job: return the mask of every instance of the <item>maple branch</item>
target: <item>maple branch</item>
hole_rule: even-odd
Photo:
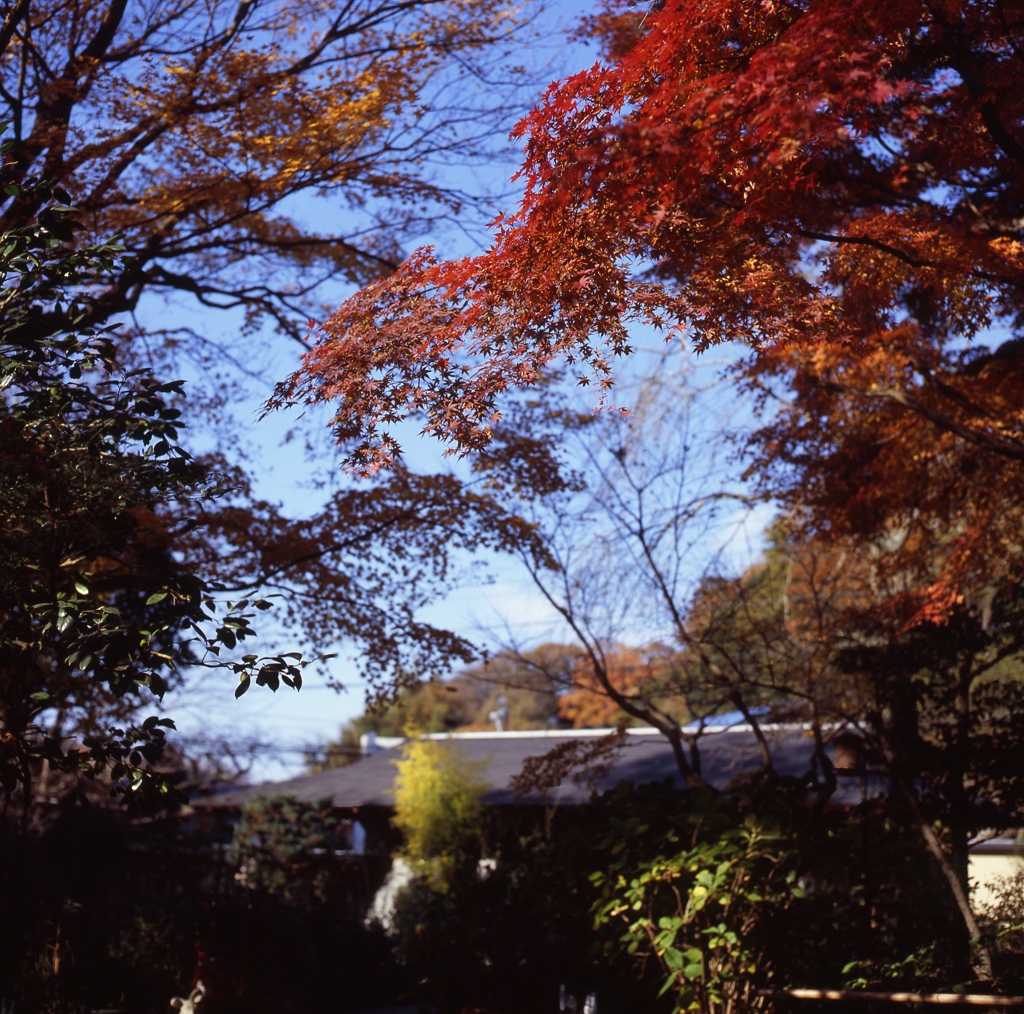
[[[936,378],[929,367],[919,363],[914,364],[918,371],[928,384],[934,387],[940,394],[957,405],[976,418],[991,419],[991,414],[964,394],[945,382]]]
[[[847,236],[828,234],[800,228],[795,230],[796,234],[805,238],[835,243],[846,244],[865,245],[891,255],[911,266],[916,268],[932,266],[932,262],[918,259],[890,245],[867,236]]]
[[[67,158],[65,162],[65,167],[68,172],[73,172],[87,162],[95,159],[107,157],[111,152],[125,144],[135,141],[151,128],[156,120],[151,116],[144,119],[113,137],[109,137],[102,143],[85,144],[73,155]]]
[[[265,583],[286,571],[339,551],[352,548],[383,533],[395,525],[405,521],[413,520],[417,515],[416,509],[409,509],[376,524],[358,535],[336,542],[322,548],[291,559],[275,567],[263,567],[257,583],[245,587],[256,587],[258,583]]]
[[[165,16],[148,22],[144,31],[132,39],[131,44],[118,49],[111,49],[103,56],[103,62],[108,65],[119,64],[140,56],[169,55],[158,49],[145,49],[142,44],[156,34],[160,29],[169,27],[173,22],[182,16],[183,11],[187,11],[191,4],[186,4],[184,8],[169,7]],[[175,56],[192,51],[187,49],[178,52]]]
[[[996,7],[1001,23],[1006,34],[1006,39],[1009,43],[1014,53],[1021,62],[1024,63],[1024,52],[1022,52],[1015,39],[1011,28],[1006,19],[1005,9],[1003,0],[997,0]]]
[[[1019,163],[1024,164],[1024,146],[1011,135],[1002,120],[994,103],[990,100],[983,103],[980,108],[981,118],[989,134],[1003,152]]]
[[[188,276],[172,272],[160,265],[155,265],[147,274],[149,280],[168,285],[166,286],[193,294],[202,305],[218,309],[229,309],[237,307],[258,305],[262,311],[272,316],[287,335],[293,338],[305,347],[304,334],[294,322],[287,319],[281,311],[267,298],[267,294],[278,295],[263,287],[259,287],[262,296],[250,289],[232,290],[217,286],[203,284]],[[218,296],[227,297],[227,302],[220,302],[212,298]],[[111,309],[109,313],[120,312],[116,309]]]
[[[29,0],[17,0],[7,13],[0,28],[0,56],[6,51],[18,23],[24,15],[28,7]]]
[[[927,419],[940,428],[952,433],[973,444],[1015,461],[1024,462],[1024,448],[1007,440],[971,428],[913,396],[897,388],[864,389],[816,377],[808,377],[810,383],[824,390],[861,397],[891,401]]]
[[[237,8],[232,22],[224,33],[223,38],[218,42],[219,48],[226,48],[241,30],[243,24],[250,13],[254,8],[256,4],[256,0],[241,0]]]
[[[1002,151],[1016,162],[1024,164],[1024,146],[1011,135],[1003,121],[993,100],[985,97],[987,90],[976,67],[975,55],[959,42],[952,46],[950,65],[961,77],[973,97],[980,102],[979,110],[982,122],[991,138]],[[926,5],[936,21],[944,27],[952,38],[959,39],[961,34],[934,4],[926,0]]]
[[[1012,136],[1003,121],[993,100],[985,99],[980,105],[979,109],[982,121],[991,138],[1001,150],[1015,161],[1024,164],[1024,146]],[[952,61],[953,68],[958,72],[972,94],[977,99],[981,99],[986,90],[973,66],[969,55],[960,49],[961,59]]]

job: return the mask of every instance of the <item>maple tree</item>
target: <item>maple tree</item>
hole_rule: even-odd
[[[82,242],[120,234],[128,255],[94,301],[92,315],[99,317],[135,309],[144,292],[185,293],[207,306],[243,309],[251,326],[267,317],[286,334],[298,338],[317,288],[326,281],[365,282],[397,264],[405,236],[419,234],[475,197],[442,180],[435,169],[447,160],[471,158],[488,149],[507,94],[497,87],[490,96],[474,86],[520,24],[519,15],[499,0],[362,0],[326,7],[306,0],[217,2],[198,8],[188,0],[143,4],[120,0],[17,0],[5,9],[0,39],[0,116],[11,122],[14,138],[3,172],[3,183],[19,184],[34,176],[54,181],[74,196],[85,228]],[[24,225],[39,205],[35,199],[8,192],[0,217],[4,229]],[[311,226],[298,198],[330,198],[336,213],[318,214]],[[204,359],[201,336],[173,326],[165,330],[188,340],[197,359]],[[224,348],[207,359],[223,367]]]
[[[609,43],[605,61],[555,84],[515,131],[525,147],[520,207],[495,221],[493,246],[478,257],[443,263],[422,249],[391,276],[364,289],[313,331],[317,341],[299,372],[278,391],[277,400],[336,401],[335,426],[355,465],[372,468],[392,460],[398,446],[391,425],[410,414],[423,420],[427,431],[463,451],[485,445],[503,391],[534,383],[546,365],[559,358],[583,370],[582,379],[611,383],[612,357],[630,350],[630,328],[638,322],[685,333],[697,349],[736,339],[756,349],[838,347],[869,371],[871,356],[892,350],[894,368],[870,392],[870,401],[919,416],[958,440],[1019,461],[1018,406],[1010,386],[988,384],[989,400],[944,379],[934,357],[995,323],[1013,329],[1021,306],[1019,207],[1023,158],[1021,9],[1002,0],[747,4],[734,0],[668,0],[641,12],[611,3],[590,25]],[[821,376],[823,386],[846,383],[840,376]]]
[[[802,528],[830,538],[853,538],[875,547],[878,576],[901,583],[905,594],[891,604],[908,624],[940,618],[961,601],[987,613],[993,596],[1012,584],[1021,567],[1019,487],[1021,460],[1017,450],[1021,400],[1020,340],[1013,337],[994,348],[956,345],[950,341],[925,339],[903,332],[854,351],[842,346],[823,346],[813,351],[772,350],[737,368],[738,383],[754,388],[773,411],[770,421],[750,437],[750,475],[761,488],[800,514]]]
[[[420,609],[435,600],[464,574],[463,559],[475,553],[523,552],[543,567],[545,551],[526,521],[505,508],[490,493],[447,474],[423,475],[399,468],[379,483],[343,487],[332,493],[322,508],[308,518],[291,518],[277,505],[250,495],[245,477],[227,470],[235,493],[192,514],[196,525],[182,532],[175,544],[182,557],[233,596],[275,595],[279,620],[318,653],[336,650],[339,643],[354,648],[351,658],[366,683],[367,704],[392,704],[404,689],[447,672],[453,663],[470,663],[479,651],[467,637],[421,617]],[[343,687],[333,676],[328,683],[338,689]]]
[[[691,416],[702,418],[718,389],[687,393],[684,380],[670,374],[651,382],[630,416],[589,417],[578,435],[585,463],[574,486],[516,504],[516,514],[533,523],[546,555],[519,556],[534,585],[565,626],[573,664],[545,667],[542,658],[533,662],[558,694],[558,714],[578,727],[639,723],[657,729],[671,744],[679,772],[687,783],[702,789],[701,746],[710,722],[724,713],[734,713],[753,729],[764,756],[763,772],[774,779],[773,751],[760,726],[767,721],[808,721],[816,732],[807,760],[820,764],[820,790],[826,798],[836,786],[829,778],[822,725],[839,715],[844,696],[831,661],[835,631],[847,602],[836,602],[846,591],[847,568],[832,572],[837,554],[820,545],[799,554],[782,552],[738,577],[720,576],[722,564],[712,546],[749,515],[745,498],[717,481],[714,442],[704,442]],[[636,647],[623,643],[623,632],[640,629],[655,636]],[[488,453],[500,458],[507,426],[503,420]],[[507,425],[523,440],[520,416]],[[789,593],[803,602],[802,609],[788,609]],[[777,539],[784,548],[787,524],[779,523]],[[738,502],[739,513],[722,505]]]

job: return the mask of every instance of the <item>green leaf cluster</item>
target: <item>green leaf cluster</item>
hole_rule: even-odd
[[[181,667],[196,664],[231,668],[245,688],[251,680],[274,689],[282,682],[299,689],[302,656],[245,656],[239,661],[221,660],[220,653],[254,634],[248,600],[219,607],[213,587],[175,551],[175,538],[200,524],[190,513],[223,492],[218,477],[180,445],[182,381],[163,382],[146,370],[129,371],[119,367],[114,327],[92,325],[96,293],[109,286],[120,263],[117,241],[75,250],[71,244],[76,223],[66,194],[44,180],[8,189],[9,195],[43,207],[31,224],[0,235],[0,512],[4,538],[0,544],[0,808],[5,812],[16,797],[25,823],[41,763],[70,777],[103,778],[132,808],[153,810],[180,798],[162,760],[171,719],[154,717],[136,721],[138,709],[161,698],[180,678]]]
[[[602,896],[596,908],[596,925],[624,925],[621,942],[629,954],[655,959],[663,973],[662,994],[671,994],[676,1012],[695,1011],[710,1014],[751,1005],[757,983],[766,981],[770,970],[760,933],[767,919],[804,894],[795,883],[795,854],[775,828],[751,814],[741,818],[722,797],[702,797],[667,830],[654,831],[637,817],[614,821],[608,839],[600,846],[612,857],[608,868],[591,874],[591,881]]]

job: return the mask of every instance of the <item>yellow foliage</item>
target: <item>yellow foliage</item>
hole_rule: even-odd
[[[392,269],[402,257],[402,235],[409,229],[420,235],[432,214],[453,212],[463,198],[441,188],[427,163],[465,157],[495,123],[492,96],[461,99],[458,117],[446,110],[444,86],[481,72],[495,43],[520,19],[503,0],[359,0],[339,5],[310,0],[284,0],[271,4],[215,0],[199,9],[189,0],[155,0],[151,3],[111,0],[34,0],[10,12],[14,33],[0,50],[1,119],[10,120],[13,145],[4,168],[5,184],[33,176],[51,178],[65,187],[81,210],[82,239],[122,234],[135,267],[106,297],[108,312],[129,311],[145,288],[191,292],[207,305],[242,306],[273,318],[300,338],[305,324],[300,295],[326,278],[363,282]],[[36,209],[9,200],[0,212],[5,228],[24,224]],[[303,193],[335,199],[313,221],[294,201]]]
[[[394,822],[406,838],[403,856],[414,863],[421,863],[429,867],[435,881],[442,887],[453,865],[470,856],[480,840],[481,798],[487,787],[483,777],[483,763],[470,760],[464,752],[450,742],[414,739],[404,746],[402,759],[396,762],[398,774],[395,784],[396,808]]]

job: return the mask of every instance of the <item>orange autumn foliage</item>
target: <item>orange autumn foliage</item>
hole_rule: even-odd
[[[574,666],[570,675],[570,689],[558,697],[557,713],[560,718],[571,722],[573,728],[602,728],[613,727],[624,721],[630,721],[630,716],[608,695],[608,691],[597,677],[589,660],[581,657]],[[659,684],[664,682],[666,663],[663,652],[645,652],[639,649],[622,647],[608,653],[604,661],[604,672],[608,681],[617,692],[631,699],[639,699],[656,692]]]
[[[852,540],[871,549],[876,582],[898,591],[886,607],[899,610],[907,623],[942,619],[950,608],[965,600],[977,606],[1006,580],[1020,573],[1024,552],[1022,541],[1021,463],[1024,459],[1024,360],[1019,339],[1010,339],[995,349],[962,347],[935,335],[926,340],[921,329],[903,325],[855,348],[824,345],[815,350],[774,350],[744,365],[740,380],[763,389],[782,382],[787,404],[753,439],[754,461],[751,471],[762,485],[799,513],[804,530],[826,540]]]
[[[507,42],[521,15],[501,0],[362,0],[330,5],[308,0],[216,0],[199,6],[185,0],[16,0],[6,7],[0,35],[0,119],[7,121],[15,141],[2,172],[4,184],[18,184],[33,176],[54,180],[72,195],[88,235],[104,239],[120,232],[131,256],[93,309],[98,316],[132,310],[145,290],[193,294],[202,305],[245,309],[251,324],[264,317],[300,339],[316,288],[328,280],[363,283],[391,269],[403,256],[402,241],[472,200],[440,182],[435,167],[447,158],[472,158],[483,149],[504,112],[471,87],[451,101],[450,89],[488,67],[495,41]],[[32,201],[6,197],[0,218],[5,229],[25,224],[36,209]],[[299,201],[320,196],[333,199],[314,217]]]
[[[1013,324],[1024,307],[1020,207],[1024,191],[1024,21],[1020,2],[893,0],[810,1],[796,4],[739,0],[667,0],[631,23],[624,5],[609,4],[602,17],[613,57],[554,85],[516,131],[525,148],[519,209],[495,221],[492,247],[479,257],[441,263],[426,249],[407,260],[394,275],[361,291],[312,333],[316,341],[300,372],[278,391],[277,401],[335,401],[337,431],[356,467],[373,469],[392,460],[398,447],[391,427],[406,416],[419,417],[427,431],[460,451],[485,445],[502,392],[533,383],[553,359],[578,365],[585,381],[610,382],[611,358],[629,350],[631,326],[639,322],[686,332],[697,348],[737,339],[758,350],[842,346],[855,357],[902,342],[928,344],[933,334],[968,342],[994,320]],[[987,433],[994,423],[980,416],[972,424]]]

